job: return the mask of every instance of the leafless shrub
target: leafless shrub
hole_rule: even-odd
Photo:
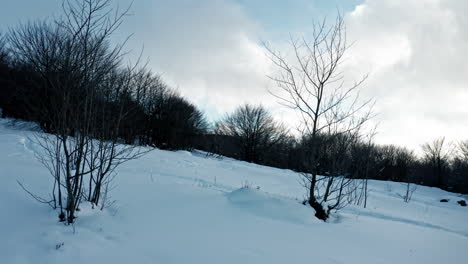
[[[39,76],[37,85],[46,92],[42,109],[46,109],[46,113],[41,113],[42,127],[52,134],[37,134],[33,139],[40,148],[37,156],[55,179],[54,187],[52,191],[54,204],[60,209],[59,218],[69,224],[73,224],[79,204],[85,199],[96,205],[106,203],[108,187],[116,168],[124,162],[137,158],[146,151],[132,145],[123,145],[119,136],[122,121],[131,110],[125,103],[126,98],[131,95],[135,82],[141,80],[135,66],[122,67],[122,44],[111,48],[108,39],[121,23],[128,10],[119,11],[111,8],[109,0],[89,0],[83,1],[71,0],[63,2],[64,17],[51,22],[36,22],[23,25],[9,33],[9,41],[18,61],[32,68]]]
[[[407,203],[411,201],[413,194],[417,189],[417,185],[409,182],[405,183],[404,182],[405,187],[405,191],[404,194],[399,194],[399,195],[403,200],[403,201]]]

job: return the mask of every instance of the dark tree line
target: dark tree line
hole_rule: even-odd
[[[52,20],[30,22],[11,29],[6,36],[0,39],[0,106],[3,116],[36,122],[45,133],[37,133],[33,139],[38,147],[37,157],[47,169],[54,180],[49,200],[31,194],[36,199],[50,205],[59,211],[59,219],[69,224],[73,223],[82,202],[87,200],[95,207],[103,208],[109,204],[108,191],[118,166],[143,154],[149,150],[138,147],[144,145],[170,149],[191,148],[194,136],[205,131],[207,127],[203,114],[192,104],[166,85],[158,76],[138,64],[125,66],[123,45],[111,45],[109,38],[120,25],[128,10],[119,10],[112,7],[110,0],[72,0],[63,2],[63,16]]]
[[[466,141],[451,147],[445,142],[441,151],[432,151],[426,146],[437,146],[444,139],[437,139],[422,146],[418,155],[413,151],[406,148],[393,145],[378,145],[362,137],[356,138],[336,137],[332,135],[323,134],[315,139],[321,142],[321,148],[317,157],[319,166],[317,167],[318,175],[330,175],[337,174],[356,179],[370,179],[418,184],[426,186],[438,187],[446,190],[468,194],[468,154]],[[287,134],[282,139],[262,152],[261,159],[254,163],[302,172],[307,171],[307,160],[310,155],[310,136],[293,137]],[[223,134],[208,134],[202,136],[203,140],[198,140],[197,148],[206,151],[242,160],[249,161],[243,154],[243,148],[240,140],[236,137]]]
[[[101,108],[92,127],[98,139],[101,128],[118,122],[114,117],[121,116],[118,121],[119,126],[118,133],[119,140],[128,144],[147,145],[167,149],[190,149],[194,147],[195,138],[207,131],[208,125],[203,113],[193,104],[188,101],[175,90],[167,86],[160,77],[143,67],[137,70],[136,66],[122,67],[115,66],[122,58],[120,47],[111,49],[106,41],[94,39],[86,40],[92,48],[101,49],[89,51],[90,55],[78,50],[77,46],[84,44],[77,41],[71,40],[71,36],[61,27],[57,27],[55,23],[35,22],[18,27],[8,33],[6,37],[0,35],[0,104],[2,118],[8,117],[37,122],[43,131],[50,133],[58,132],[61,120],[62,109],[69,108],[69,115],[77,118],[77,122],[86,117],[78,115],[87,113],[78,111],[80,104],[86,103],[83,99],[92,97],[88,103]],[[78,64],[84,60],[78,57],[93,57],[92,65],[93,69],[79,69]],[[85,85],[79,79],[96,78]],[[72,120],[65,119],[65,126],[73,127]],[[92,71],[94,76],[83,76],[83,71]],[[69,129],[68,134],[73,135],[76,129]],[[63,58],[69,58],[68,62]]]

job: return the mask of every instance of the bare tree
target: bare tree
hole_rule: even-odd
[[[457,151],[453,158],[451,162],[451,167],[450,182],[454,188],[453,191],[463,192],[466,193],[468,189],[468,140],[465,140],[458,143],[457,147]]]
[[[444,182],[444,178],[446,174],[450,157],[452,151],[446,143],[444,136],[431,142],[422,145],[422,149],[424,153],[424,158],[427,163],[431,168],[435,178],[436,178],[436,185],[439,187],[443,187]]]
[[[52,22],[41,22],[29,23],[9,32],[9,42],[18,62],[29,66],[39,75],[37,87],[43,89],[45,98],[40,109],[45,110],[41,115],[41,126],[53,135],[38,134],[35,140],[42,151],[38,156],[55,180],[53,191],[53,204],[60,208],[59,218],[69,224],[73,223],[81,201],[87,199],[98,205],[117,166],[140,155],[141,150],[132,146],[119,145],[119,137],[122,120],[129,111],[121,101],[131,93],[133,81],[136,77],[135,67],[121,67],[122,45],[110,47],[109,38],[122,22],[123,17],[127,14],[128,9],[121,12],[112,8],[110,0],[67,0],[62,3],[65,16]]]
[[[5,109],[1,109],[4,108],[10,101],[10,96],[8,87],[7,82],[9,73],[8,60],[8,52],[6,46],[6,42],[4,37],[0,31],[0,117],[6,117]]]
[[[411,199],[413,194],[417,189],[417,185],[413,183],[415,179],[412,179],[413,171],[416,158],[413,152],[405,148],[397,148],[395,159],[395,170],[398,175],[397,178],[399,181],[403,181],[405,186],[405,192],[402,196],[404,202],[408,203]]]
[[[416,160],[416,158],[413,152],[403,147],[399,147],[394,145],[382,145],[384,146],[379,146],[377,150],[379,159],[376,161],[379,163],[380,171],[380,175],[382,180],[389,180],[401,182],[406,182],[410,181],[411,171],[414,164]]]
[[[322,173],[322,177],[317,178],[316,186],[314,192],[315,198],[325,205],[325,213],[328,216],[332,210],[338,210],[344,207],[353,201],[354,195],[359,188],[360,184],[349,171],[350,165],[350,154],[353,145],[357,144],[359,137],[358,133],[336,133],[327,134],[325,141],[319,141],[319,152],[328,154],[325,160],[318,159],[318,163],[321,164],[328,160],[329,164],[326,166],[327,170]],[[310,175],[303,172],[305,187],[310,188]],[[319,169],[324,165],[318,165]]]
[[[5,37],[3,36],[1,32],[0,33],[0,65],[6,63],[8,55],[8,51],[7,50]]]
[[[459,150],[459,152],[462,158],[468,161],[468,140],[467,140],[460,142],[458,146]]]
[[[417,189],[417,185],[415,184],[410,183],[412,182],[408,182],[406,183],[405,184],[405,193],[402,195],[400,196],[403,198],[404,202],[408,203],[412,198],[413,194]]]
[[[282,140],[286,138],[287,132],[283,125],[275,121],[270,113],[261,105],[255,106],[247,104],[237,108],[233,113],[227,115],[220,121],[216,123],[215,132],[219,135],[225,135],[234,137],[239,141],[242,151],[242,158],[249,162],[259,162],[261,159],[262,153],[271,148]]]
[[[374,129],[366,138],[361,140],[357,140],[353,145],[351,149],[351,153],[350,157],[352,161],[353,177],[362,179],[359,187],[360,187],[358,192],[354,193],[354,199],[356,205],[361,205],[365,208],[367,207],[368,193],[368,181],[372,176],[374,174],[378,173],[378,166],[375,161],[377,149],[373,140],[376,134]]]
[[[345,85],[342,67],[344,56],[349,47],[346,37],[346,28],[342,15],[338,14],[333,25],[328,28],[326,20],[313,26],[312,40],[291,37],[289,42],[293,54],[290,58],[266,46],[268,56],[279,71],[277,75],[270,77],[277,85],[279,90],[271,93],[283,104],[297,111],[302,119],[301,131],[310,136],[310,153],[306,168],[307,173],[303,175],[308,183],[308,202],[316,211],[316,216],[321,219],[326,219],[330,212],[329,208],[339,208],[340,206],[328,206],[324,208],[326,201],[319,197],[318,174],[320,170],[319,155],[320,145],[325,143],[319,140],[321,134],[338,135],[348,135],[347,138],[352,138],[356,133],[371,116],[370,108],[372,104],[371,100],[361,101],[359,97],[359,88],[367,76],[350,85]],[[344,186],[338,183],[338,196],[343,195]],[[338,197],[338,204],[345,200]]]

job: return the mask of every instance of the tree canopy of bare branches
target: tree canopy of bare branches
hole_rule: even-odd
[[[261,105],[255,106],[246,104],[237,108],[233,113],[226,115],[223,119],[216,123],[215,132],[219,135],[224,135],[231,136],[238,140],[242,147],[242,155],[243,159],[249,162],[258,162],[262,159],[262,154],[286,138],[287,132],[284,126],[275,120],[269,112]]]
[[[459,146],[459,152],[462,158],[468,161],[468,140],[467,140],[460,142],[458,146]]]
[[[7,57],[8,56],[8,52],[6,46],[6,42],[5,38],[0,31],[0,65],[6,63]]]
[[[42,151],[37,156],[55,179],[52,205],[60,209],[59,218],[69,224],[73,223],[81,201],[86,199],[97,206],[104,206],[109,184],[115,170],[121,163],[136,158],[144,152],[132,145],[121,145],[120,135],[123,121],[132,110],[124,102],[135,86],[140,77],[135,66],[122,66],[122,45],[111,47],[109,37],[119,26],[129,9],[121,11],[111,8],[111,0],[65,0],[63,4],[64,17],[51,21],[30,22],[10,31],[8,39],[17,62],[28,66],[37,76],[35,86],[43,92],[43,101],[38,101],[40,105],[31,105],[32,111],[41,109],[39,121],[44,129],[52,134],[38,134],[34,139]]]
[[[427,163],[431,168],[433,173],[436,178],[438,187],[442,187],[444,183],[444,177],[446,173],[449,164],[449,160],[452,153],[452,149],[448,146],[444,137],[441,137],[431,142],[422,145],[422,149],[424,154],[424,158]]]
[[[371,116],[372,100],[360,101],[359,88],[366,79],[367,75],[351,85],[346,84],[342,66],[345,54],[350,47],[347,41],[345,21],[340,13],[330,27],[325,19],[320,23],[313,25],[312,39],[308,40],[304,37],[296,38],[291,36],[289,43],[293,55],[286,56],[266,45],[267,55],[278,70],[277,74],[270,77],[279,88],[271,93],[279,99],[280,103],[297,111],[301,119],[301,133],[308,135],[310,144],[310,157],[307,163],[307,174],[303,174],[308,182],[308,202],[317,212],[316,216],[322,219],[327,219],[330,210],[339,206],[329,205],[324,209],[325,199],[318,199],[318,193],[321,188],[317,185],[318,181],[317,175],[320,170],[319,152],[325,142],[319,138],[324,134],[338,136],[346,137],[340,147],[347,149],[352,140]],[[339,194],[343,192],[344,185],[336,186]],[[338,203],[343,201],[340,196]],[[330,182],[324,185],[329,186]],[[332,178],[327,179],[332,182]]]

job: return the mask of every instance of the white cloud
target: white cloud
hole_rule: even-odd
[[[210,111],[209,116],[215,117],[221,113],[232,109],[242,102],[269,102],[273,100],[267,94],[267,75],[269,65],[259,41],[260,27],[245,15],[241,7],[232,1],[218,0],[197,1],[193,0],[182,1],[159,1],[149,8],[147,1],[140,6],[138,2],[134,3],[133,12],[139,15],[128,18],[123,31],[136,32],[130,44],[133,48],[144,43],[144,54],[150,58],[150,65],[154,70],[163,74],[163,78],[174,86],[179,88],[182,94],[204,109]]]
[[[446,136],[453,141],[468,138],[468,66],[464,54],[468,54],[468,18],[464,15],[468,9],[468,1],[417,0],[366,0],[347,15],[349,38],[357,41],[350,54],[352,58],[348,66],[356,67],[369,71],[371,75],[366,85],[366,95],[376,97],[378,101],[377,107],[380,124],[378,140],[384,143],[404,144],[416,149],[423,143],[440,136]]]
[[[377,138],[378,142],[401,144],[416,149],[423,143],[439,136],[445,136],[454,140],[468,137],[468,87],[468,64],[465,56],[468,52],[468,18],[464,15],[468,10],[468,1],[451,0],[365,0],[352,11],[346,14],[349,40],[356,41],[349,54],[347,69],[351,77],[371,73],[362,93],[364,97],[374,97],[378,100],[376,108],[380,116],[375,120],[381,124]],[[179,89],[188,98],[209,112],[209,116],[214,118],[244,102],[262,103],[268,106],[277,106],[273,97],[266,92],[273,86],[266,77],[272,70],[260,42],[259,36],[271,35],[288,37],[288,32],[263,33],[261,21],[247,14],[246,10],[235,1],[221,0],[198,1],[194,0],[168,1],[135,1],[133,11],[136,15],[128,18],[122,32],[136,32],[129,45],[136,50],[144,44],[146,56],[150,57],[150,65],[154,70],[163,74],[164,78]],[[294,124],[294,115],[277,107],[276,113],[290,124]],[[296,33],[309,25],[300,25],[289,30]],[[271,43],[273,47],[282,48],[285,43]]]

